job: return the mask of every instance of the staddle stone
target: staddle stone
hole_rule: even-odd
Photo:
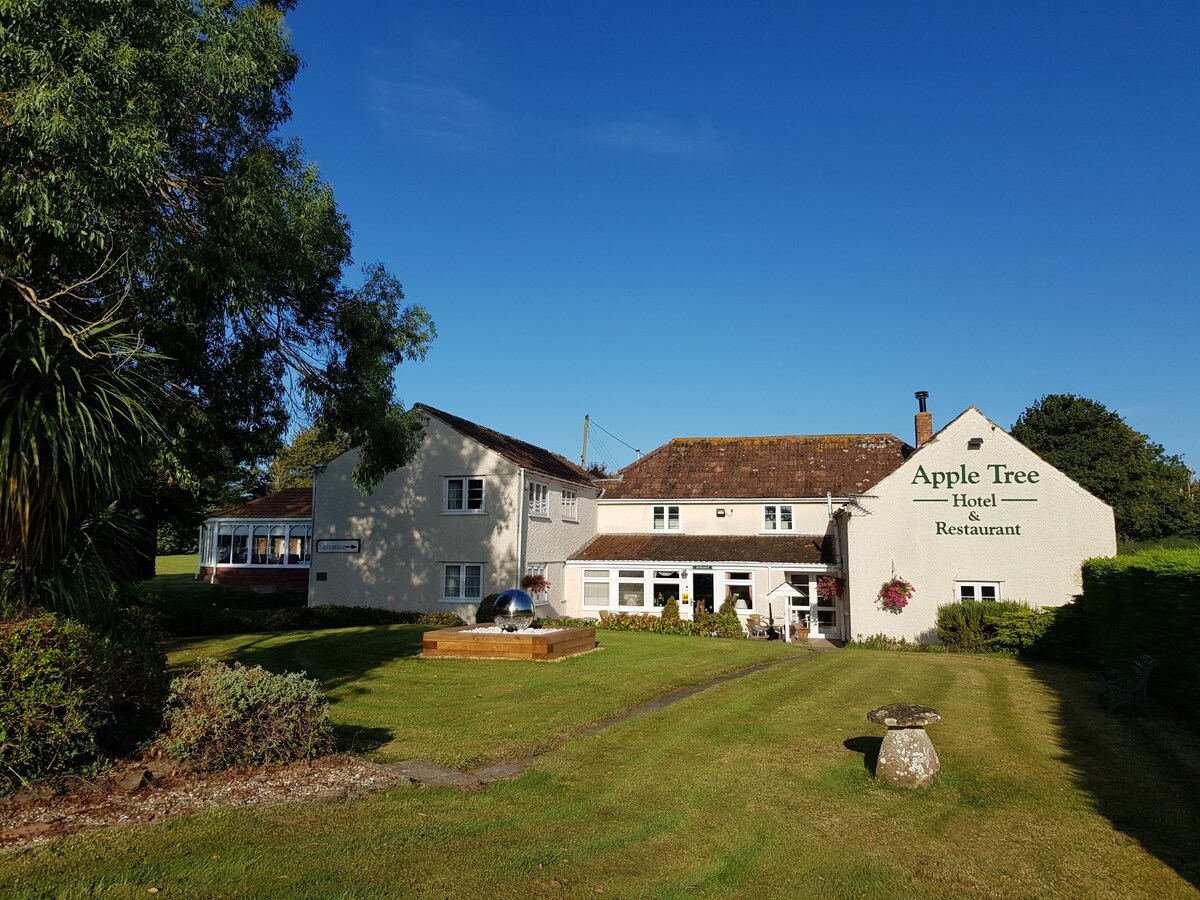
[[[887,726],[888,730],[882,741],[876,766],[876,778],[890,784],[913,788],[928,787],[940,772],[940,762],[924,726],[940,722],[942,717],[935,709],[913,704],[893,704],[875,709],[867,714],[867,720],[873,723]]]

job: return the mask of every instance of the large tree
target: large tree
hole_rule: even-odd
[[[1121,416],[1093,400],[1069,394],[1046,395],[1023,412],[1011,429],[1011,434],[1047,461],[1113,507],[1119,536],[1140,541],[1172,535],[1193,535],[1200,526],[1200,510],[1193,492],[1193,473],[1180,457],[1167,454],[1163,448],[1129,426]]]
[[[134,504],[152,511],[162,491],[202,492],[248,463],[272,456],[291,417],[320,418],[362,448],[355,479],[365,489],[409,458],[420,436],[420,425],[393,396],[393,369],[404,360],[422,357],[435,331],[426,310],[406,303],[398,281],[381,266],[369,266],[359,287],[344,278],[351,261],[349,225],[298,143],[278,134],[289,116],[288,89],[300,66],[283,23],[291,3],[229,0],[32,0],[0,4],[0,294],[12,334],[28,335],[56,361],[74,353],[75,363],[103,379],[106,373],[138,373],[121,383],[131,401],[151,412],[154,440],[138,443],[139,480],[121,477],[75,512],[82,515],[115,498],[115,487],[136,488]],[[5,368],[20,369],[24,338],[0,342]],[[23,428],[9,404],[0,406],[0,427]],[[7,477],[0,486],[0,508],[19,503]]]
[[[268,468],[271,490],[276,491],[298,487],[308,487],[312,485],[314,471],[317,466],[326,463],[350,449],[351,445],[346,436],[330,432],[318,424],[299,432],[290,444],[280,449]]]

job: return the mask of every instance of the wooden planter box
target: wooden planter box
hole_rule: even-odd
[[[595,627],[565,627],[541,633],[483,633],[472,630],[480,626],[469,625],[453,627],[426,632],[423,637],[422,658],[445,657],[493,659],[552,660],[596,649]]]

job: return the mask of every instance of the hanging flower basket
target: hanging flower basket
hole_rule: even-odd
[[[550,582],[543,576],[539,575],[528,575],[523,578],[521,583],[522,589],[532,594],[541,594],[547,592],[551,586]]]
[[[895,614],[900,614],[915,594],[915,590],[911,584],[901,578],[894,577],[882,585],[878,594],[877,600],[883,608]]]
[[[820,600],[831,602],[843,596],[845,590],[846,584],[845,580],[839,577],[827,575],[828,576],[820,576],[817,581],[817,595]]]

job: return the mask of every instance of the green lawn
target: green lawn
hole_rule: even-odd
[[[867,897],[1194,897],[1200,880],[1200,735],[1190,724],[1103,715],[1082,672],[997,658],[848,651],[820,655],[748,676],[594,735],[573,737],[534,764],[523,778],[476,793],[404,787],[342,803],[215,811],[154,826],[97,832],[8,857],[0,869],[0,894],[19,896],[143,897],[152,886],[163,896],[339,897],[382,896],[477,897]],[[317,658],[335,696],[334,713],[344,721],[378,720],[417,733],[394,736],[397,755],[423,745],[447,757],[490,759],[525,741],[553,742],[566,723],[561,705],[580,706],[574,718],[593,716],[604,701],[587,693],[624,691],[616,682],[678,645],[687,648],[659,671],[673,672],[691,656],[710,653],[725,643],[604,633],[605,651],[556,665],[351,658],[366,630],[354,630],[341,676],[335,646],[309,643],[318,635],[243,638],[206,645],[278,661]],[[863,721],[869,707],[903,699],[935,705],[946,718],[931,730],[942,760],[944,776],[928,791],[912,792],[877,785],[867,769],[882,730]],[[527,736],[496,750],[508,725]],[[403,643],[404,629],[381,629]]]
[[[196,574],[198,566],[198,553],[161,556],[156,557],[155,572],[156,576],[178,576],[183,575],[192,576]]]
[[[462,768],[509,760],[558,745],[582,725],[612,716],[669,691],[797,652],[782,643],[696,639],[601,631],[598,651],[552,663],[528,664],[502,660],[419,659],[424,626],[391,626],[219,637],[177,643],[170,660],[179,667],[206,655],[261,665],[274,671],[303,671],[323,681],[342,746],[367,751],[378,761],[423,758]]]

